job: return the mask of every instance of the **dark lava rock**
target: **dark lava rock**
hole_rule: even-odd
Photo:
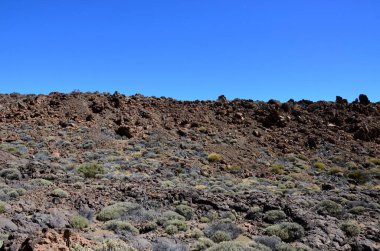
[[[334,186],[330,184],[324,183],[323,185],[322,183],[321,189],[326,191],[327,190],[331,190],[335,189],[335,186]]]
[[[95,113],[99,113],[103,111],[105,107],[104,104],[103,104],[99,102],[93,102],[90,107],[93,112]]]
[[[367,96],[364,94],[360,94],[359,97],[359,103],[363,105],[369,105],[371,103]]]
[[[336,96],[336,101],[335,102],[339,104],[348,104],[348,103],[347,99],[344,99],[340,96]]]
[[[115,131],[118,135],[127,137],[128,138],[132,138],[133,136],[132,129],[129,127],[125,125],[120,126],[116,131]]]

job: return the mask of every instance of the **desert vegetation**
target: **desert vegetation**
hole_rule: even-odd
[[[268,102],[235,99],[231,101],[221,98],[216,101],[179,101],[168,98],[145,97],[138,95],[128,97],[117,93],[74,93],[69,94],[53,93],[49,95],[0,95],[0,243],[3,250],[66,250],[70,251],[99,250],[182,250],[233,251],[370,250],[379,250],[380,192],[380,114],[379,103],[351,103],[298,101],[281,102],[272,100]]]

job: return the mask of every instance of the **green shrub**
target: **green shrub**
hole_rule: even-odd
[[[372,168],[370,169],[368,173],[369,176],[374,178],[375,179],[380,179],[380,166],[376,166],[378,167]]]
[[[210,224],[204,230],[205,235],[209,238],[211,238],[216,232],[221,231],[226,233],[229,235],[230,239],[234,239],[238,237],[242,232],[242,230],[235,224],[230,222],[226,222],[221,221]]]
[[[255,242],[259,243],[268,247],[272,250],[277,250],[276,247],[281,243],[283,243],[280,238],[274,235],[270,236],[263,235],[265,236],[259,236],[255,238]]]
[[[225,241],[230,241],[231,239],[230,235],[223,231],[216,231],[211,237],[211,241],[212,239],[215,243],[219,243]]]
[[[244,244],[240,242],[232,241],[225,241],[227,242],[222,242],[211,247],[206,250],[207,251],[254,251],[256,250],[249,247],[249,246]]]
[[[82,174],[87,178],[94,178],[98,176],[96,175],[104,174],[104,169],[102,165],[94,163],[88,163],[86,164],[80,165],[77,169],[78,172]]]
[[[323,215],[328,215],[336,217],[340,216],[343,212],[343,207],[337,203],[333,201],[329,200],[322,200],[317,207],[317,213]]]
[[[107,221],[117,219],[129,214],[135,211],[141,210],[141,206],[135,203],[125,202],[119,202],[112,205],[108,206],[104,208],[98,213],[97,218],[98,220],[103,221]]]
[[[160,219],[158,221],[159,224],[162,225],[166,225],[166,222],[172,220],[176,220],[185,221],[186,219],[185,217],[173,211],[168,211],[164,212]]]
[[[189,228],[188,227],[185,221],[178,220],[176,219],[172,219],[174,220],[169,220],[165,222],[164,227],[168,226],[169,225],[173,225],[177,227],[179,231],[185,231]]]
[[[344,173],[343,169],[339,167],[333,167],[329,170],[329,174],[333,175],[341,173]]]
[[[150,232],[156,230],[158,226],[157,226],[156,222],[152,221],[150,222],[149,222],[143,225],[142,230],[145,233]]]
[[[70,248],[69,246],[69,251],[94,251],[94,249],[90,247],[86,246],[84,246],[80,243],[74,243],[76,244],[71,244]]]
[[[9,147],[5,149],[7,150],[6,151],[10,153],[15,155],[20,156],[21,154],[19,151],[19,150],[14,147]]]
[[[19,170],[15,168],[8,168],[0,170],[0,177],[2,177],[6,179],[13,180],[20,180],[21,178],[21,174]]]
[[[69,193],[64,190],[60,188],[56,188],[58,189],[53,190],[51,194],[52,196],[61,198],[65,198],[69,197]]]
[[[165,232],[170,235],[173,235],[178,233],[178,228],[174,225],[169,225],[165,227]]]
[[[76,229],[80,229],[87,228],[89,224],[89,220],[88,222],[87,218],[83,217],[79,215],[77,215],[73,217],[70,222],[71,227]]]
[[[77,189],[81,189],[83,186],[84,185],[83,182],[77,182],[73,184],[73,187]]]
[[[340,229],[347,235],[345,236],[352,237],[357,237],[360,233],[360,228],[358,224],[356,222],[352,221],[348,221],[346,222],[345,222],[340,225]]]
[[[0,214],[2,214],[6,212],[6,204],[5,203],[0,201]]]
[[[120,240],[112,240],[110,239],[103,242],[103,243],[93,247],[84,246],[79,243],[70,246],[69,249],[71,251],[136,251],[138,250],[126,244],[124,241]]]
[[[279,210],[269,210],[271,211],[267,211],[264,215],[264,221],[271,223],[275,223],[284,220],[286,218],[286,214],[283,211]]]
[[[37,179],[32,179],[31,182],[33,185],[42,186],[48,186],[54,184],[50,181],[45,179],[39,178],[35,178]]]
[[[313,251],[312,249],[304,244],[300,243],[297,243],[290,245],[291,244],[281,243],[280,244],[276,246],[276,251]]]
[[[296,185],[291,181],[287,181],[285,182],[280,184],[277,186],[281,189],[291,189],[295,188]]]
[[[210,222],[210,219],[206,216],[202,216],[199,221],[202,223],[206,223]]]
[[[208,217],[210,221],[212,221],[216,220],[219,216],[218,212],[214,211],[209,211],[206,215],[207,219]]]
[[[101,246],[96,247],[94,251],[136,251],[138,250],[126,244],[124,241],[120,240],[107,240],[100,245]]]
[[[204,235],[203,231],[199,230],[201,229],[195,228],[193,229],[192,230],[190,236],[193,238],[198,239],[204,236]]]
[[[191,220],[191,219],[193,216],[193,210],[190,206],[184,205],[179,205],[177,206],[175,211],[186,218],[186,220]]]
[[[278,174],[283,174],[284,172],[285,166],[283,164],[277,163],[272,165],[271,166],[270,168],[273,173]]]
[[[301,238],[304,236],[304,231],[303,227],[296,223],[284,222],[282,223],[270,226],[266,228],[266,232],[270,235],[274,235],[279,237],[282,240],[286,242],[291,242]]]
[[[325,170],[326,168],[325,164],[321,162],[316,162],[315,164],[314,162],[314,167],[321,170]]]
[[[227,166],[227,171],[228,171],[235,174],[239,173],[243,170],[242,169],[240,166],[236,165],[231,165]]]
[[[359,215],[367,211],[367,208],[366,208],[362,206],[358,206],[354,207],[350,209],[349,208],[349,213],[350,213],[354,214]]]
[[[16,198],[20,196],[21,195],[17,192],[18,191],[13,189],[11,190],[6,194],[11,198]]]
[[[369,181],[370,179],[370,175],[368,171],[357,170],[355,171],[349,172],[347,175],[347,177],[356,181],[357,183],[362,184],[363,184]]]
[[[20,197],[21,196],[24,195],[26,192],[26,190],[22,188],[17,188],[16,191]]]
[[[217,162],[221,160],[221,155],[216,153],[210,153],[208,156],[208,161],[211,162]]]
[[[231,211],[225,211],[227,212],[222,212],[221,215],[222,220],[228,220],[228,219],[232,222],[236,221],[236,215]]]
[[[117,220],[113,220],[106,222],[104,226],[106,228],[104,229],[115,231],[115,232],[120,231],[125,231],[129,232],[134,235],[138,235],[139,234],[139,230],[131,224],[128,222]]]
[[[372,158],[368,161],[376,165],[380,165],[380,159],[378,158]]]
[[[272,251],[272,249],[262,244],[258,243],[254,241],[252,241],[248,243],[249,247],[250,248],[246,250],[249,251],[247,250],[251,251]]]
[[[259,206],[254,206],[250,208],[247,213],[245,217],[246,219],[251,220],[255,220],[260,217],[262,210]]]
[[[195,251],[202,251],[207,249],[208,248],[212,247],[214,244],[215,243],[211,240],[207,238],[200,238],[196,244],[195,245],[193,249]]]

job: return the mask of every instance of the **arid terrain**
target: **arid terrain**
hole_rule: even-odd
[[[380,103],[371,103],[365,95],[352,103],[338,96],[335,102],[288,101],[284,103],[274,100],[267,102],[235,99],[227,100],[223,95],[215,101],[179,101],[169,98],[145,97],[141,95],[125,96],[121,94],[73,92],[69,94],[54,93],[41,95],[1,94],[0,102],[0,250],[39,250],[105,251],[138,250],[171,251],[187,250],[238,251],[380,250]]]

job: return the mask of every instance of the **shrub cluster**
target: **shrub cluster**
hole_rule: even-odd
[[[82,174],[87,178],[94,178],[98,176],[96,175],[104,174],[104,168],[102,165],[94,163],[88,163],[86,164],[80,165],[77,169],[78,172]]]

